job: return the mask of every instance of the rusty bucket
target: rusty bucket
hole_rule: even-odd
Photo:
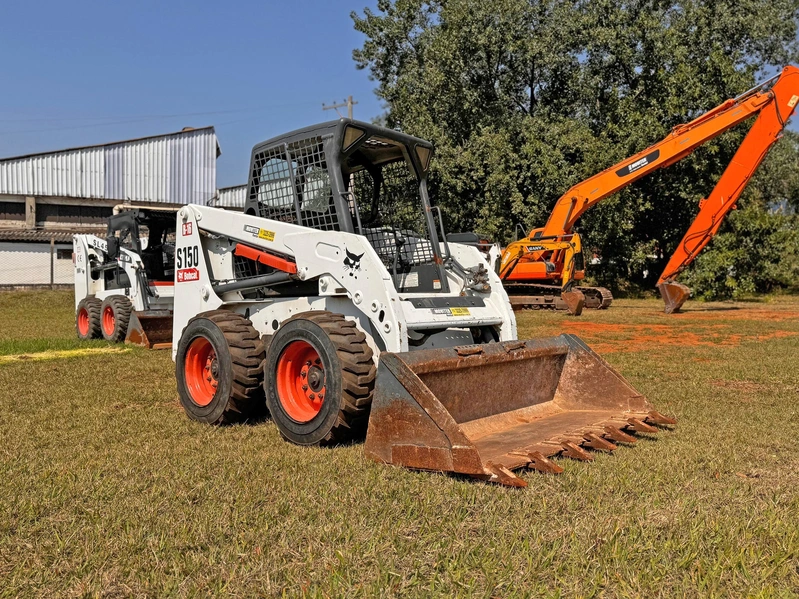
[[[690,289],[686,286],[679,283],[666,281],[658,284],[657,287],[665,304],[664,308],[665,314],[671,314],[679,311],[682,306],[688,299],[690,295]]]
[[[146,347],[150,349],[167,349],[172,347],[172,312],[168,310],[133,311],[128,327],[125,342]]]
[[[560,455],[582,460],[594,459],[589,449],[611,451],[620,443],[635,443],[634,432],[656,433],[656,425],[671,425],[676,421],[661,414],[619,374],[576,336],[566,334],[553,338],[398,353],[381,353],[365,448],[366,455],[377,461],[419,469],[459,473],[512,486],[527,486],[512,470],[527,468],[556,473],[563,469],[549,458]]]
[[[569,315],[579,316],[581,315],[586,302],[585,294],[578,290],[574,289],[569,291],[565,291],[561,293],[561,299],[565,302]]]

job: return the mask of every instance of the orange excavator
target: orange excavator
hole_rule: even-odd
[[[699,203],[699,211],[659,278],[657,285],[669,314],[678,311],[691,294],[689,288],[674,280],[691,263],[717,232],[725,216],[733,209],[750,179],[774,143],[778,140],[799,99],[799,69],[787,65],[781,73],[735,98],[729,100],[691,122],[678,126],[663,140],[572,187],[556,203],[545,226],[531,231],[528,236],[508,245],[503,252],[500,264],[500,277],[507,289],[514,307],[531,306],[552,306],[579,315],[584,307],[607,308],[612,300],[609,292],[601,288],[576,286],[585,276],[581,239],[572,229],[581,215],[591,207],[649,173],[674,164],[708,141],[755,115],[757,118],[711,193]]]

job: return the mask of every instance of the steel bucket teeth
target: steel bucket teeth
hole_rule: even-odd
[[[673,419],[662,415],[619,374],[576,336],[563,335],[553,338],[453,348],[381,354],[364,453],[377,461],[418,469],[460,473],[511,486],[524,486],[513,470],[528,468],[547,473],[561,473],[562,467],[549,459],[558,455],[584,461],[593,460],[591,451],[614,451],[619,443],[635,444],[633,432],[652,433],[660,426],[675,424]]]
[[[562,445],[563,448],[562,455],[569,458],[582,461],[593,461],[593,455],[578,445],[572,442],[564,442]]]
[[[617,449],[617,445],[598,435],[593,433],[586,433],[585,438],[584,445],[592,449],[611,452]]]
[[[654,424],[663,426],[668,425],[675,425],[677,421],[675,418],[665,416],[652,409],[646,417],[646,421]]]
[[[606,434],[609,438],[618,443],[635,444],[638,440],[633,436],[624,432],[619,428],[615,426],[607,425],[605,429]]]

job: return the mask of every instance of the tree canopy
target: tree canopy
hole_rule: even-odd
[[[757,81],[798,58],[797,31],[799,0],[616,0],[379,0],[376,8],[352,14],[355,28],[366,37],[362,47],[353,51],[357,67],[368,70],[376,83],[376,93],[385,103],[384,123],[432,141],[437,147],[429,186],[446,216],[449,230],[475,230],[507,243],[519,222],[527,229],[543,225],[556,199],[574,184],[661,139],[673,128],[752,87]],[[602,255],[602,265],[589,274],[617,289],[630,283],[650,286],[697,211],[698,201],[709,193],[749,127],[746,123],[710,142],[680,162],[643,179],[588,211],[577,225],[586,246]],[[771,154],[741,201],[759,216],[777,203],[799,207],[798,136],[790,135]],[[666,251],[663,261],[650,259],[656,246]]]

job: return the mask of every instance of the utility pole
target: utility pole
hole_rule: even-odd
[[[336,110],[337,114],[343,119],[343,115],[338,111],[338,108],[347,107],[348,117],[349,119],[353,119],[353,106],[359,102],[354,101],[351,94],[344,102],[340,103],[336,103],[329,105],[322,104],[322,110]]]

